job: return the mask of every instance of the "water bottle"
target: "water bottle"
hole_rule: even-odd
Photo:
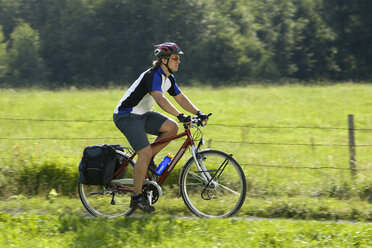
[[[161,175],[165,169],[171,161],[173,157],[173,154],[170,153],[166,156],[165,156],[163,160],[156,169],[155,172],[157,175]]]

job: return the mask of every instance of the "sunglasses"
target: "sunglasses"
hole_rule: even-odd
[[[179,56],[173,56],[175,57],[171,57],[169,58],[176,62],[180,60]]]

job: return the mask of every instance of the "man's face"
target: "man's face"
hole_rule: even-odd
[[[168,67],[174,72],[178,71],[179,66],[180,62],[180,56],[176,54],[172,54],[170,58],[169,57]]]

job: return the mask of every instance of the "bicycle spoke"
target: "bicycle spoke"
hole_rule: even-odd
[[[203,159],[199,162],[202,169],[191,159],[185,166],[181,176],[182,187],[181,188],[181,194],[185,203],[190,210],[197,215],[203,217],[223,217],[230,216],[238,211],[244,202],[246,191],[246,183],[244,174],[240,166],[232,156],[215,150],[205,150],[198,153]]]
[[[203,183],[207,183],[205,179],[199,175],[195,174],[194,172],[190,172],[190,175],[194,176],[194,178],[199,180],[199,181]]]
[[[217,186],[221,187],[226,190],[230,192],[239,196],[240,196],[240,193],[227,187],[223,185],[220,184]]]
[[[187,186],[204,186],[204,184],[196,183],[188,183]]]

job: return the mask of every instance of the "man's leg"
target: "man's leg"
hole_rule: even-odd
[[[150,146],[147,146],[137,152],[138,156],[138,158],[135,165],[133,170],[134,188],[134,193],[139,194],[143,193],[142,192],[143,183],[146,177],[147,169],[151,159],[152,155],[152,151]]]
[[[164,122],[159,130],[160,135],[154,140],[154,142],[176,135],[178,132],[179,127],[177,123],[173,120],[169,119]],[[152,147],[152,156],[155,157],[163,148],[169,144],[169,142],[165,143]]]
[[[138,156],[138,158],[133,170],[134,188],[134,193],[131,200],[130,207],[133,208],[137,207],[141,209],[142,211],[150,213],[154,211],[155,211],[155,207],[151,206],[148,200],[146,195],[142,195],[142,190],[144,181],[146,176],[147,170],[148,165],[152,154],[150,145],[137,152]]]
[[[134,188],[134,195],[131,202],[131,207],[137,206],[141,208],[144,212],[151,212],[155,210],[154,206],[150,206],[147,200],[144,196],[141,196],[143,187],[143,183],[146,177],[148,166],[151,160],[152,156],[155,156],[160,150],[166,146],[169,142],[157,146],[152,149],[150,145],[143,148],[137,152],[138,158],[133,170]],[[171,120],[166,120],[161,126],[159,130],[160,135],[155,140],[160,140],[177,134],[178,130],[178,125],[175,121]]]

